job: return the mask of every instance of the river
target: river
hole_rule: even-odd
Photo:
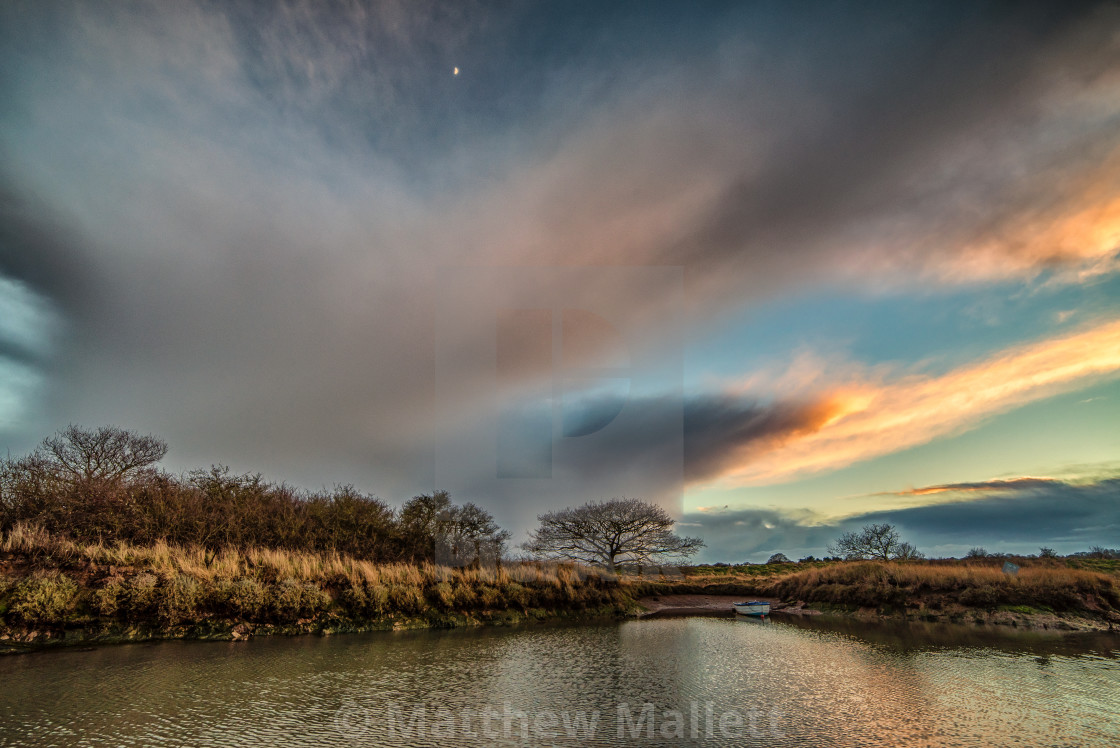
[[[169,642],[38,653],[0,658],[0,744],[10,746],[244,746],[703,745],[720,746],[1114,746],[1120,744],[1120,638],[1001,635],[954,627],[875,626],[798,620],[770,623],[730,618],[683,618],[641,621],[261,639],[242,643]]]

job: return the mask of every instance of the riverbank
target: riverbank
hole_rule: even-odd
[[[1114,630],[1120,622],[1120,579],[1115,574],[1073,567],[1058,559],[1021,559],[1022,565],[1017,574],[1007,574],[995,562],[935,561],[912,563],[853,562],[806,570],[773,581],[772,593],[784,599],[797,599],[822,610],[867,620],[881,618],[1077,631]]]
[[[770,603],[772,617],[784,618],[790,616],[848,620],[854,623],[903,622],[960,625],[997,629],[1001,627],[1034,631],[1047,631],[1059,633],[1120,632],[1120,628],[1105,618],[1073,614],[1062,614],[1025,607],[1015,607],[992,610],[974,609],[959,605],[936,611],[920,606],[918,611],[826,604],[814,607],[803,601],[784,601],[776,597],[737,595],[664,594],[637,599],[642,610],[637,617],[644,619],[683,617],[735,617],[732,604],[748,597]]]
[[[841,562],[695,569],[679,578],[644,585],[641,602],[658,615],[672,615],[671,608],[730,607],[730,602],[748,596],[775,601],[788,613],[818,613],[864,621],[887,620],[934,622],[1059,631],[1120,631],[1120,575],[1116,565],[1098,564],[1091,568],[1079,568],[1081,562],[1056,559],[1016,559],[1021,566],[1017,575],[1003,573],[1000,560],[950,560],[907,562]],[[704,594],[726,596],[712,599],[708,605],[689,598]]]
[[[821,611],[806,607],[802,604],[786,602],[779,599],[762,596],[727,595],[723,594],[666,594],[639,598],[636,602],[642,610],[638,615],[639,619],[697,616],[734,617],[733,604],[747,599],[763,601],[771,604],[771,613],[781,616],[786,615],[819,615]]]
[[[81,544],[24,527],[0,537],[0,652],[21,652],[50,647],[172,639],[237,640],[266,635],[330,634],[361,631],[515,624],[544,620],[730,614],[731,603],[748,597],[771,600],[775,614],[826,615],[864,621],[901,620],[1059,631],[1104,631],[1120,629],[1120,576],[1113,567],[1077,568],[1062,560],[1023,560],[1018,576],[1005,575],[994,562],[936,561],[898,563],[844,562],[683,568],[655,575],[614,577],[572,565],[508,563],[499,568],[455,569],[427,564],[376,564],[340,554],[316,554],[256,548],[215,551],[156,543],[152,546]]]
[[[428,564],[376,564],[340,554],[315,554],[266,549],[230,549],[219,552],[157,544],[150,546],[83,544],[25,529],[8,533],[0,542],[0,651],[19,652],[48,647],[182,638],[237,640],[260,635],[326,634],[375,630],[510,624],[561,618],[621,617],[635,613],[634,601],[620,582],[575,566],[516,563],[497,568],[456,569]]]

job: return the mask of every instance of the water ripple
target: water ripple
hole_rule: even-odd
[[[867,629],[862,634],[802,623],[764,625],[731,619],[697,618],[601,625],[391,633],[325,638],[270,639],[238,644],[163,643],[13,657],[0,661],[0,744],[8,746],[266,746],[587,745],[948,746],[1114,746],[1120,731],[1120,659],[1111,645],[1080,652],[1066,640],[1005,643],[946,641]]]

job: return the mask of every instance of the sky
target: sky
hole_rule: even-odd
[[[1120,6],[1113,3],[643,3],[215,2],[8,2],[0,5],[0,448],[18,456],[66,424],[113,424],[166,438],[173,473],[218,463],[312,490],[348,482],[393,504],[437,487],[484,506],[519,537],[546,511],[617,496],[641,497],[674,511],[681,530],[708,542],[699,560],[738,562],[821,554],[838,534],[870,522],[889,521],[927,555],[1120,547]]]

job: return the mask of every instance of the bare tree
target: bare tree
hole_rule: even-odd
[[[491,514],[472,502],[467,502],[463,506],[451,506],[445,533],[436,539],[435,562],[456,566],[493,566],[500,562],[510,533],[500,528]]]
[[[922,554],[909,543],[901,541],[895,527],[886,523],[867,525],[857,532],[845,532],[834,544],[829,546],[829,553],[850,560],[865,559],[888,560],[909,560],[922,558]]]
[[[449,493],[443,489],[429,494],[420,494],[405,502],[398,516],[398,523],[403,545],[402,553],[413,561],[430,560],[435,556],[436,538],[445,535],[449,529],[452,505]]]
[[[399,514],[400,531],[405,545],[404,552],[415,560],[426,559],[457,566],[486,563],[495,563],[499,560],[510,534],[499,527],[491,514],[470,501],[461,506],[453,504],[447,491],[439,490],[429,494],[417,495],[405,503]]]
[[[530,540],[523,545],[524,549],[539,557],[567,560],[603,566],[613,572],[620,563],[646,564],[685,560],[705,545],[699,538],[681,537],[673,534],[674,520],[665,510],[658,506],[635,499],[624,498],[601,502],[590,502],[581,506],[539,515],[540,527],[530,534]]]
[[[898,545],[892,558],[895,560],[918,560],[924,558],[924,554],[914,546],[908,542],[903,542]]]
[[[44,440],[37,453],[56,476],[65,481],[76,484],[86,484],[98,482],[115,483],[157,462],[166,455],[168,447],[164,441],[151,435],[146,436],[114,426],[104,426],[92,431],[72,424],[54,436]]]

